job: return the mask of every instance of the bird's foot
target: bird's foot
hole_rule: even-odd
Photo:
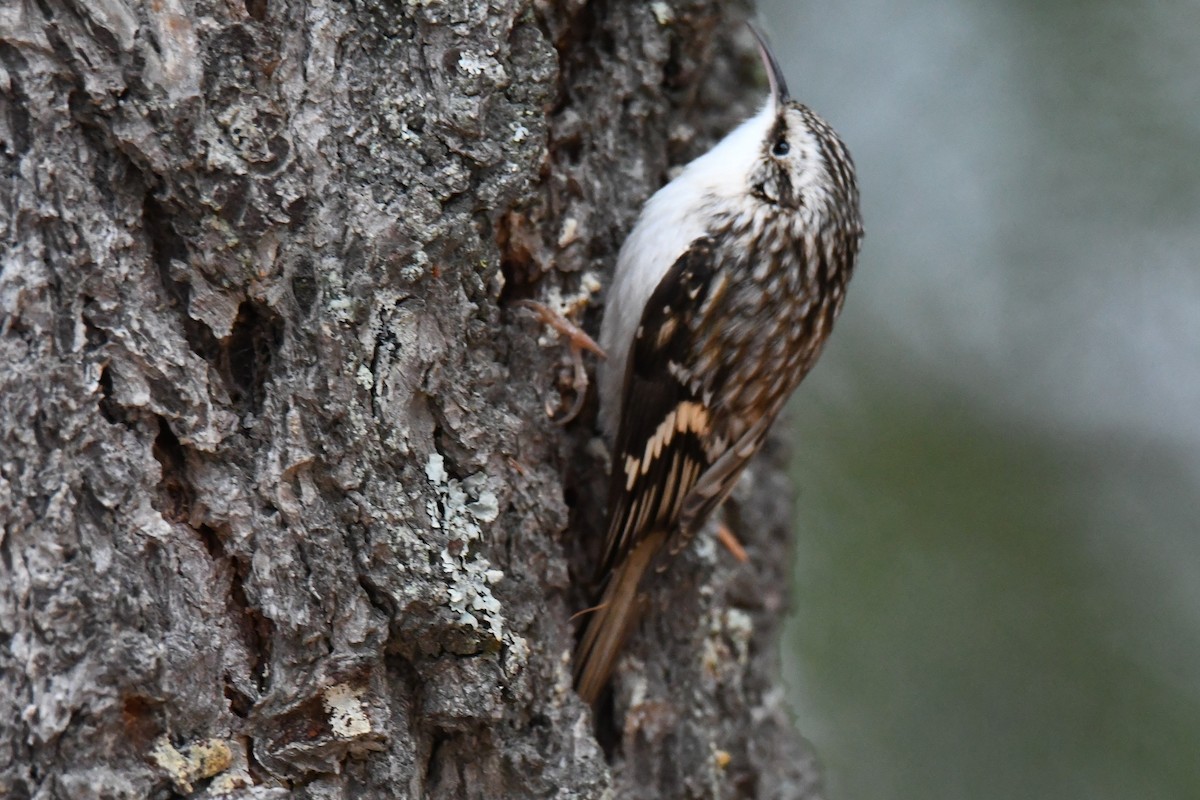
[[[566,338],[571,356],[573,372],[572,390],[575,396],[571,407],[564,416],[554,420],[555,424],[564,425],[576,418],[582,409],[586,396],[589,383],[586,369],[583,363],[582,354],[584,350],[590,351],[602,359],[608,358],[606,352],[584,331],[555,310],[540,302],[526,299],[517,302],[516,305],[533,311],[542,323],[549,326]]]

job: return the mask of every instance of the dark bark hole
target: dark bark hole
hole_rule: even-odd
[[[372,606],[390,620],[394,618],[397,612],[396,605],[389,596],[371,581],[369,577],[359,574],[358,582],[369,602]]]
[[[686,43],[689,40],[685,37],[670,37],[669,44],[669,55],[662,68],[663,80],[661,85],[672,90],[684,90],[695,89],[697,82],[694,72],[695,54],[688,51]],[[754,85],[758,78],[752,78],[747,85]]]
[[[578,128],[553,141],[554,156],[557,161],[564,164],[578,164],[582,161],[584,141]]]
[[[27,62],[17,49],[6,42],[0,42],[0,61],[6,66],[9,77],[9,95],[13,101],[5,104],[8,118],[8,129],[9,137],[5,139],[0,138],[0,152],[15,158],[21,156],[29,149],[31,138],[31,116],[27,108],[29,100],[17,76],[27,73]]]
[[[760,796],[758,774],[745,769],[738,769],[731,774],[730,782],[735,788],[736,796],[749,797],[755,797]],[[742,764],[753,761],[748,758],[736,758],[734,763]]]
[[[121,408],[115,403],[112,396],[114,389],[110,368],[106,366],[102,368],[99,380],[99,385],[101,392],[101,397],[97,405],[103,418],[110,424],[116,424],[124,422]]]
[[[207,524],[202,524],[196,529],[199,536],[211,558],[216,560],[224,557],[225,553],[223,543],[217,531]]]
[[[93,180],[104,191],[112,184],[116,159],[122,157],[114,154],[114,147],[105,131],[103,124],[98,121],[97,109],[88,93],[80,86],[69,91],[67,98],[69,111],[90,151],[91,158],[93,162]]]
[[[302,196],[297,198],[287,205],[284,210],[288,217],[288,224],[294,228],[298,228],[304,224],[308,220],[310,213],[309,201],[307,197]]]
[[[124,732],[136,750],[144,752],[151,746],[154,740],[164,732],[158,717],[161,703],[140,695],[126,695],[122,702],[122,720]]]
[[[533,298],[535,285],[541,274],[541,269],[534,255],[538,240],[536,232],[530,230],[530,223],[518,212],[511,212],[501,218],[496,230],[496,239],[501,257],[500,265],[504,283],[498,302],[503,306],[515,301]]]
[[[302,259],[296,263],[292,271],[291,282],[292,294],[302,313],[307,314],[316,300],[317,292],[317,286],[315,272],[310,259]]]
[[[571,20],[571,34],[573,41],[558,45],[560,56],[564,53],[579,54],[593,63],[606,63],[617,51],[616,39],[610,29],[614,12],[610,3],[605,0],[594,0],[585,5],[582,11]]]
[[[283,320],[266,305],[256,301],[247,300],[242,303],[230,334],[221,342],[220,366],[235,405],[249,411],[257,411],[261,406],[264,396],[264,391],[274,353],[282,342]]]
[[[250,17],[260,22],[266,19],[268,8],[268,4],[267,0],[245,0],[245,8]]]
[[[262,784],[274,779],[272,773],[260,763],[254,752],[254,741],[253,737],[246,737],[246,752],[248,771],[251,777],[256,784]]]
[[[425,785],[437,786],[441,767],[440,758],[443,748],[451,741],[452,735],[443,732],[435,728],[433,729],[429,747],[429,751],[424,770]]]
[[[185,338],[194,353],[209,362],[213,362],[219,350],[219,345],[210,328],[202,322],[191,317],[188,312],[191,286],[188,282],[175,279],[175,270],[186,268],[189,258],[186,242],[173,227],[169,211],[148,192],[143,203],[142,225],[147,235],[151,258],[156,267],[169,304],[174,307],[183,328]]]
[[[149,238],[152,258],[159,272],[162,283],[168,294],[170,300],[186,308],[190,295],[190,287],[186,282],[178,281],[173,277],[174,261],[186,266],[188,259],[188,252],[185,240],[172,227],[168,211],[148,193],[144,199],[143,212],[143,226]]]
[[[619,727],[615,713],[613,692],[610,680],[609,686],[605,688],[596,707],[593,711],[593,730],[599,744],[606,755],[607,760],[611,763],[621,744]]]
[[[213,189],[211,196],[221,218],[237,226],[246,228],[255,226],[256,220],[247,218],[247,209],[251,207],[251,198],[252,182],[250,178],[240,178],[230,177]]]
[[[226,675],[224,686],[224,694],[229,703],[230,712],[243,719],[247,718],[253,706],[254,700],[250,697],[238,690]]]
[[[269,172],[274,170],[285,162],[290,152],[290,145],[286,139],[282,136],[277,135],[271,137],[267,142],[267,148],[271,155],[271,159],[263,164],[258,172]],[[290,207],[287,213],[291,216]],[[295,222],[294,218],[288,222]]]
[[[250,604],[245,588],[245,581],[249,573],[249,566],[242,560],[231,558],[230,563],[232,570],[230,589],[230,601],[234,619],[246,648],[250,661],[250,666],[254,680],[260,692],[267,689],[267,670],[270,660],[273,623],[256,608]]]
[[[152,446],[152,454],[161,466],[162,476],[158,485],[158,509],[163,518],[171,522],[188,522],[192,503],[192,489],[187,477],[186,454],[183,447],[165,419],[158,416],[159,432]]]
[[[106,364],[102,369],[98,383],[101,396],[97,404],[100,413],[103,419],[110,424],[120,424],[131,430],[135,428],[135,422],[138,417],[137,412],[132,412],[117,401],[114,396],[114,384],[111,367]]]

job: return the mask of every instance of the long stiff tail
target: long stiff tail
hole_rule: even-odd
[[[575,680],[576,690],[582,699],[590,705],[595,705],[607,684],[625,642],[637,622],[639,607],[639,587],[643,574],[664,543],[667,534],[656,532],[643,538],[613,570],[608,578],[601,601],[589,617],[586,630],[575,654]]]

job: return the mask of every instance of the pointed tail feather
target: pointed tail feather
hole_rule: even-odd
[[[575,654],[575,682],[577,692],[584,701],[594,706],[605,688],[625,642],[637,621],[638,611],[638,591],[642,576],[665,541],[665,533],[655,532],[643,538],[613,570],[609,577],[601,601],[589,617],[585,634]]]

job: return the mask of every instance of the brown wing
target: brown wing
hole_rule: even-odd
[[[718,269],[712,240],[703,237],[692,244],[668,271],[648,302],[631,348],[625,383],[620,425],[614,450],[609,502],[609,527],[601,574],[608,574],[645,536],[656,531],[674,536],[690,494],[703,475],[721,455],[712,440],[713,418],[704,398],[720,375],[708,375],[704,381],[695,381],[691,368],[697,359],[695,315],[702,306]]]

